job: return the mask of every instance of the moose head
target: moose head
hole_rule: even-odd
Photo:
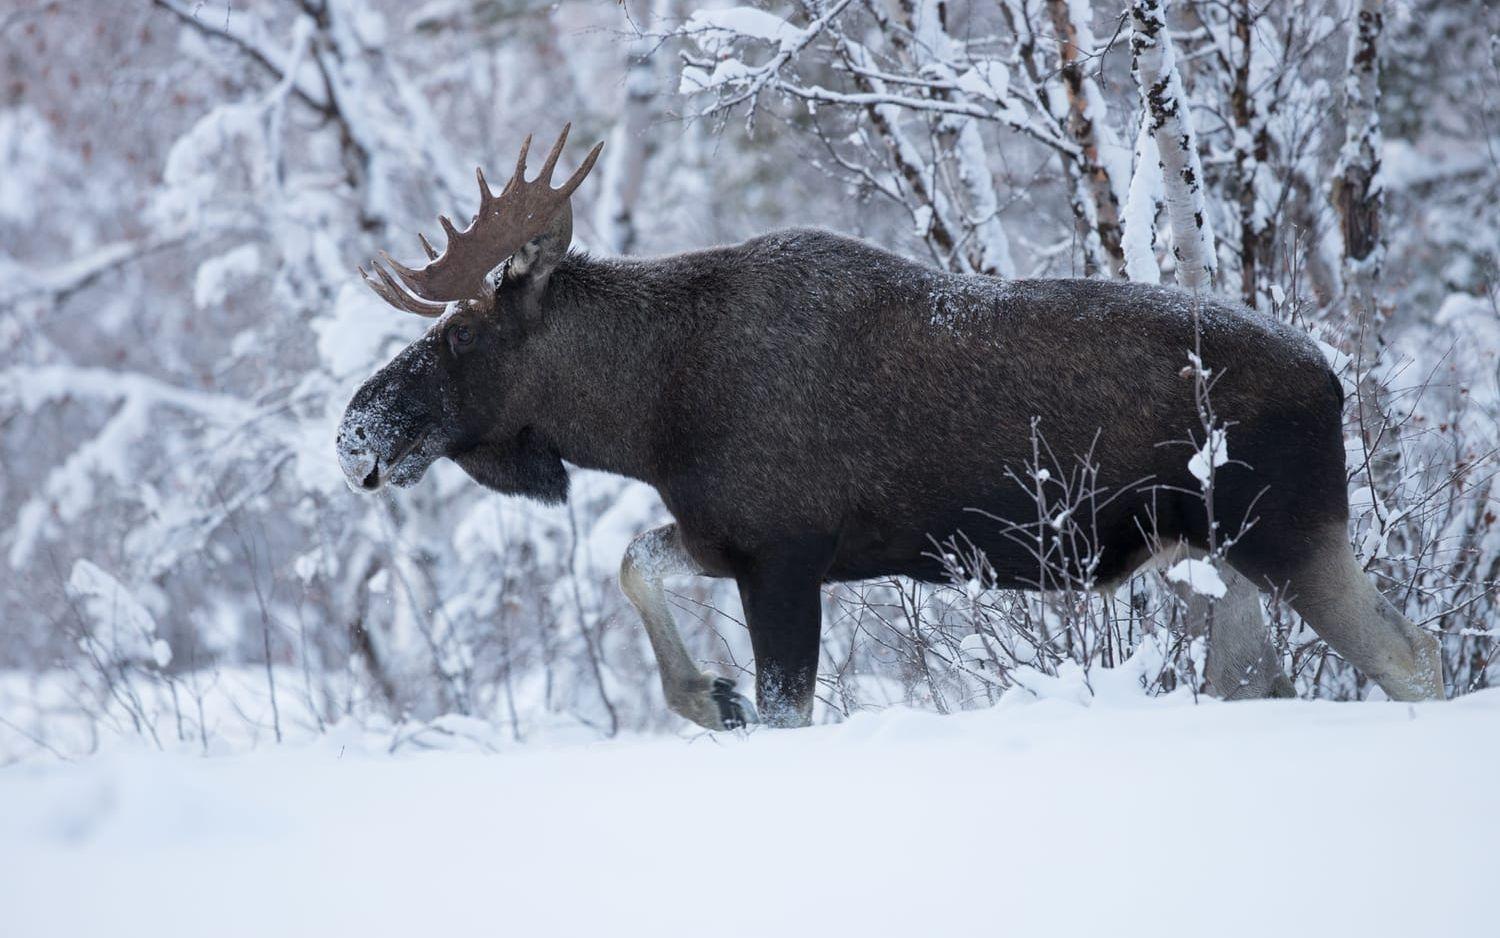
[[[421,233],[418,237],[429,263],[414,270],[381,253],[387,267],[372,262],[373,275],[358,269],[367,284],[391,306],[435,321],[428,331],[362,385],[349,403],[336,436],[339,462],[351,487],[372,493],[387,483],[410,486],[440,457],[451,458],[480,483],[505,492],[558,502],[566,497],[567,479],[559,454],[516,413],[511,400],[515,388],[545,384],[544,363],[530,350],[543,330],[542,299],[552,272],[567,253],[572,231],[571,195],[591,170],[604,144],[597,144],[563,185],[552,189],[551,177],[570,130],[566,125],[535,180],[525,180],[530,135],[523,144],[513,176],[498,196],[492,193],[481,170],[476,170],[481,203],[468,229],[459,231],[447,217],[438,216],[448,242],[440,256]]]

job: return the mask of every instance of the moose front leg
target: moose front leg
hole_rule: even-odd
[[[665,576],[706,574],[684,547],[676,524],[668,524],[637,536],[629,545],[621,565],[620,580],[622,589],[643,620],[658,665],[665,698],[670,710],[705,728],[717,730],[738,728],[756,720],[756,710],[745,697],[734,691],[733,680],[709,675],[700,670],[687,652],[668,605],[661,581]]]

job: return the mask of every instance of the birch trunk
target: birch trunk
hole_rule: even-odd
[[[602,174],[603,184],[594,214],[594,225],[607,250],[616,254],[632,254],[638,250],[637,204],[647,166],[653,149],[650,130],[655,115],[653,106],[658,90],[658,80],[652,54],[657,44],[647,33],[653,20],[653,0],[636,0],[628,4],[633,24],[642,33],[627,48],[627,67],[620,117],[611,132]]]
[[[1178,70],[1161,0],[1133,0],[1130,11],[1132,24],[1131,44],[1137,81],[1143,95],[1146,125],[1157,145],[1163,182],[1163,195],[1173,239],[1173,251],[1177,264],[1177,281],[1181,286],[1195,291],[1212,289],[1216,266],[1214,240],[1206,211],[1202,172],[1185,91]]]
[[[950,155],[945,168],[953,203],[957,204],[964,233],[962,248],[964,267],[975,272],[1013,278],[1016,274],[1007,234],[999,217],[999,201],[978,125],[970,118],[946,115],[936,119],[935,132]],[[959,59],[959,51],[946,29],[946,4],[940,0],[903,0],[901,7],[908,29],[916,41],[909,43],[899,30],[891,31],[890,40],[912,60],[911,64],[920,72],[927,66],[950,71],[949,63]],[[933,91],[937,98],[950,99],[947,91]]]
[[[1378,178],[1382,140],[1378,111],[1380,97],[1378,44],[1383,22],[1383,0],[1355,0],[1354,25],[1350,36],[1345,81],[1345,139],[1335,171],[1331,197],[1339,215],[1342,232],[1344,285],[1350,315],[1357,328],[1356,352],[1359,372],[1358,408],[1361,432],[1368,447],[1381,446],[1387,459],[1378,454],[1372,461],[1373,476],[1389,478],[1394,467],[1395,452],[1378,381],[1370,373],[1380,358],[1379,329],[1381,321],[1376,292],[1383,256],[1381,225],[1383,190]]]
[[[1356,0],[1355,23],[1350,39],[1345,87],[1345,141],[1336,167],[1332,193],[1342,227],[1344,277],[1351,310],[1362,324],[1361,333],[1373,336],[1377,322],[1375,291],[1383,258],[1380,218],[1384,194],[1377,177],[1380,166],[1381,133],[1378,110],[1380,96],[1378,43],[1383,21],[1383,0]],[[1375,346],[1362,344],[1362,351]]]
[[[1273,256],[1273,234],[1266,194],[1262,191],[1267,160],[1270,156],[1270,136],[1267,124],[1267,108],[1259,90],[1267,85],[1263,68],[1258,68],[1257,43],[1266,42],[1256,29],[1262,10],[1248,0],[1241,0],[1227,12],[1231,20],[1233,40],[1227,51],[1232,67],[1230,100],[1234,134],[1235,195],[1238,209],[1241,300],[1250,307],[1262,306],[1269,296],[1269,279]]]
[[[1162,185],[1159,155],[1150,129],[1144,122],[1138,132],[1134,153],[1134,167],[1124,208],[1122,243],[1125,258],[1124,271],[1127,279],[1139,282],[1160,283],[1160,268],[1156,256],[1156,220],[1162,208]]]
[[[887,104],[865,103],[862,107],[873,129],[883,144],[899,179],[907,194],[903,199],[918,223],[916,233],[945,265],[952,265],[962,234],[959,226],[949,219],[949,206],[938,190],[934,176],[918,148],[901,129],[899,109]],[[857,70],[873,64],[863,46],[837,31],[833,36],[841,55],[852,68],[852,79],[861,93],[882,93],[887,90],[883,81]]]
[[[1087,227],[1082,236],[1091,243],[1085,251],[1086,275],[1096,276],[1094,267],[1102,261],[1109,275],[1118,275],[1125,266],[1120,215],[1122,178],[1118,171],[1112,171],[1107,150],[1119,148],[1109,127],[1103,98],[1097,83],[1088,73],[1084,57],[1093,51],[1094,41],[1089,17],[1092,8],[1072,0],[1048,0],[1048,9],[1058,39],[1060,72],[1068,103],[1068,113],[1065,130],[1083,153],[1075,162],[1078,181],[1076,201],[1084,203],[1078,219]],[[1062,155],[1065,163],[1072,158]]]

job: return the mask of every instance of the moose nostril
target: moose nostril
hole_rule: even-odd
[[[379,483],[378,463],[371,467],[370,471],[361,481],[361,487],[367,490],[373,490],[377,488]]]

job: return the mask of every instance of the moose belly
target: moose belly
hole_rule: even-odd
[[[847,524],[841,534],[839,551],[826,577],[832,583],[901,575],[926,582],[947,582],[956,575],[966,580],[983,570],[985,578],[1001,588],[1035,589],[1043,581],[1056,585],[1062,575],[1077,583],[1113,581],[1125,573],[1145,548],[1145,539],[1129,505],[1114,505],[1086,522],[1061,526],[1063,535],[1050,523],[1039,524],[1036,506],[1030,501],[1009,498],[975,502],[973,508],[958,507],[909,517],[862,518]],[[1098,561],[1086,571],[1081,563],[1094,556]],[[1044,554],[1050,569],[1044,573],[1039,553]],[[1040,529],[1044,548],[1039,552],[1037,542]]]

